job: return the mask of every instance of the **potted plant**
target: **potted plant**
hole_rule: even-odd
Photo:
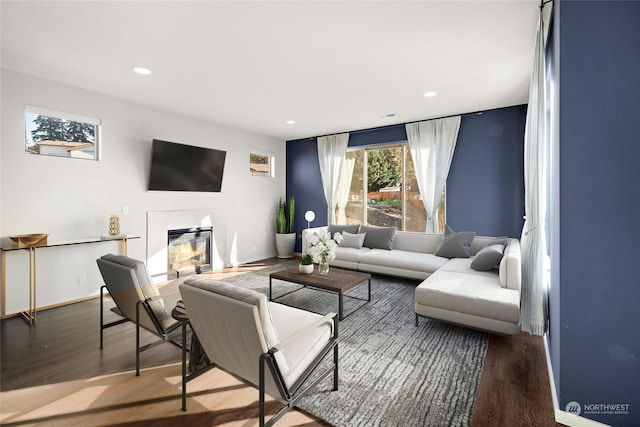
[[[304,254],[301,259],[301,261],[299,265],[299,270],[301,273],[308,274],[312,273],[314,269],[313,261],[313,257],[312,256],[308,254]]]
[[[293,196],[290,196],[287,204],[280,199],[278,207],[276,222],[277,229],[276,232],[276,246],[278,258],[292,258],[295,244],[295,238],[296,236],[294,226],[295,201]]]

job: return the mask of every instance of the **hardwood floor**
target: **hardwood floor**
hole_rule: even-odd
[[[257,391],[216,369],[191,381],[188,387],[187,413],[180,410],[180,349],[169,342],[141,353],[141,377],[135,377],[135,328],[129,323],[105,330],[104,350],[99,350],[99,298],[40,312],[37,325],[31,327],[18,317],[1,321],[0,424],[7,426],[30,425],[65,426],[121,425],[140,426],[257,426]],[[472,426],[555,426],[544,352],[542,339],[524,334],[514,338],[513,350],[509,351],[506,338],[491,335],[473,416]],[[326,424],[298,410],[288,412],[276,425],[283,426],[322,426]],[[276,258],[211,274],[212,278],[220,279],[282,262]],[[156,338],[144,330],[141,343],[150,342]],[[274,413],[279,404],[271,400],[268,409]],[[116,315],[105,309],[105,315],[116,319]]]

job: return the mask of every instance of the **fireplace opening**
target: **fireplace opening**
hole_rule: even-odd
[[[168,248],[167,275],[168,279],[172,279],[211,271],[211,249],[212,227],[168,230]]]

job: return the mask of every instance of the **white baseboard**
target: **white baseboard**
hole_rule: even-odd
[[[553,403],[555,421],[570,427],[607,427],[608,425],[583,417],[565,411],[560,409],[557,394],[549,352],[548,343],[548,336],[544,334],[544,343],[547,367]]]

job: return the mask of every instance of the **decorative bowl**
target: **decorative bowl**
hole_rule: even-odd
[[[19,247],[29,247],[43,245],[47,245],[48,233],[35,233],[33,234],[26,234],[9,236],[10,240],[12,241],[14,246]]]

